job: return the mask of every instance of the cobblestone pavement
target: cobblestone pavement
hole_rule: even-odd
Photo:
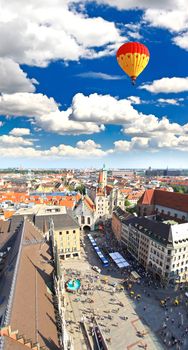
[[[112,235],[109,233],[105,235],[98,234],[96,239],[100,247],[102,247],[103,251],[107,250],[120,251],[131,264],[131,270],[135,270],[142,276],[139,284],[130,282],[130,273],[125,272],[123,276],[127,281],[126,285],[132,284],[131,288],[126,288],[126,293],[132,301],[132,305],[139,318],[147,325],[151,335],[155,339],[157,335],[163,349],[169,349],[188,350],[188,298],[184,295],[188,288],[186,284],[171,286],[163,288],[158,281],[156,281],[151,277],[145,274],[142,268],[129,257],[117,244]],[[114,265],[112,266],[112,276],[120,276]],[[166,306],[161,307],[160,300],[166,301]],[[135,298],[137,294],[141,295],[139,303]],[[178,306],[173,305],[175,300],[180,301]],[[130,295],[132,291],[133,296]]]
[[[112,282],[117,282],[119,287],[122,281],[122,277],[118,270],[108,271],[104,267],[98,279],[97,276],[98,274],[91,269],[92,264],[101,267],[98,258],[86,238],[84,250],[82,250],[82,255],[81,259],[63,261],[62,264],[65,270],[65,280],[76,277],[71,271],[77,272],[81,281],[81,289],[75,294],[67,293],[67,304],[66,319],[74,344],[76,350],[88,349],[85,340],[84,335],[80,328],[80,321],[85,320],[89,331],[92,324],[93,316],[95,316],[103,334],[108,343],[109,350],[142,350],[140,349],[154,350],[165,349],[156,334],[150,330],[145,319],[138,315],[137,309],[141,310],[143,307],[143,301],[137,301],[130,298],[129,293],[122,286],[122,291],[117,291],[118,287],[115,288],[109,285]],[[108,284],[103,281],[105,275],[108,279]]]

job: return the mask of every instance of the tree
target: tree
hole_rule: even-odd
[[[80,184],[76,189],[77,192],[78,190],[81,194],[85,195],[86,193],[85,186],[82,184]]]
[[[128,207],[132,204],[131,203],[127,198],[124,203],[125,207]]]

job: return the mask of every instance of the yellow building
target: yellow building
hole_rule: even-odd
[[[65,214],[57,215],[52,218],[51,221],[51,231],[53,231],[53,241],[56,248],[56,250],[60,258],[63,259],[71,258],[76,257],[80,257],[80,227],[75,219],[67,213]]]

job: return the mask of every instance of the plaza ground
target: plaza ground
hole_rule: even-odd
[[[107,342],[109,350],[134,350],[138,349],[157,350],[164,348],[157,334],[150,329],[145,319],[145,315],[144,310],[142,313],[144,317],[138,314],[137,309],[141,310],[143,307],[143,300],[139,301],[130,298],[129,293],[124,288],[119,292],[113,287],[109,285],[112,282],[117,282],[119,286],[122,281],[122,277],[119,270],[107,271],[107,268],[102,268],[96,254],[91,246],[87,237],[85,237],[85,246],[82,250],[81,259],[68,260],[62,261],[62,265],[65,270],[65,280],[67,281],[71,278],[77,278],[72,272],[76,272],[81,280],[82,289],[77,294],[67,293],[67,305],[66,318],[67,328],[71,335],[76,350],[84,350],[88,349],[86,338],[80,326],[80,321],[84,320],[86,325],[91,344],[95,350],[95,344],[91,335],[91,326],[93,321],[93,317],[95,317],[99,325],[103,335]],[[97,278],[97,273],[92,270],[93,264],[103,269],[102,270],[99,278]],[[103,283],[104,276],[108,277],[108,283]],[[115,266],[112,262],[112,268]]]

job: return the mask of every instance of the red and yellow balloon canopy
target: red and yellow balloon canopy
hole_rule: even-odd
[[[116,54],[116,55],[118,63],[123,70],[131,79],[133,84],[135,84],[136,79],[140,73],[144,70],[147,65],[149,61],[150,55],[149,51],[147,47],[141,43],[135,42],[130,42],[123,44],[118,50]]]

